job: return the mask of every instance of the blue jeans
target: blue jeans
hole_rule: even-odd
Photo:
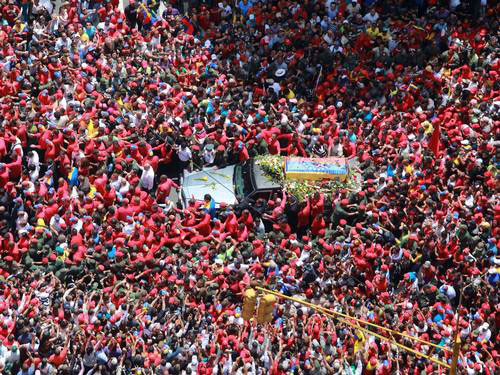
[[[25,3],[27,4],[21,4],[22,12],[22,20],[26,23],[28,22],[30,6],[30,3]]]

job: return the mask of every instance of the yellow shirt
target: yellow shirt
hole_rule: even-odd
[[[432,133],[434,129],[432,125],[429,121],[424,121],[422,124],[425,130],[424,133],[427,135]]]
[[[16,23],[16,25],[12,28],[18,33],[19,33],[23,32],[25,28],[25,24],[23,23]]]

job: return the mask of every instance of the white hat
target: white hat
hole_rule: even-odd
[[[482,331],[484,331],[488,330],[489,326],[489,324],[488,323],[484,323],[479,329]]]

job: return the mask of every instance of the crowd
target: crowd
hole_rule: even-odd
[[[282,300],[276,305],[273,322],[261,325],[241,319],[242,292],[256,284],[433,342],[438,348],[395,335],[393,339],[450,365],[451,348],[456,328],[461,341],[458,373],[472,375],[498,373],[500,321],[498,240],[500,213],[498,180],[500,107],[498,5],[495,1],[437,0],[274,0],[141,2],[129,0],[122,13],[118,0],[67,1],[55,4],[49,0],[0,0],[0,373],[17,375],[76,374],[217,374],[221,375],[352,374],[444,374],[447,369],[303,306]],[[210,198],[181,207],[170,201],[184,171],[234,164],[264,154],[357,158],[364,182],[359,194],[344,190],[316,194],[299,203],[285,193],[256,203],[243,198],[235,205],[222,204],[214,211]],[[276,224],[262,231],[262,219]]]

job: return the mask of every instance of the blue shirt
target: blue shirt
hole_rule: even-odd
[[[85,31],[87,35],[88,35],[91,40],[93,39],[96,33],[96,28],[94,26],[90,26],[90,27],[85,28]]]
[[[244,4],[242,0],[241,2],[240,0],[239,7],[243,15],[246,16],[248,12],[248,11],[252,6],[253,5],[251,1],[249,0],[248,0],[246,4]]]

